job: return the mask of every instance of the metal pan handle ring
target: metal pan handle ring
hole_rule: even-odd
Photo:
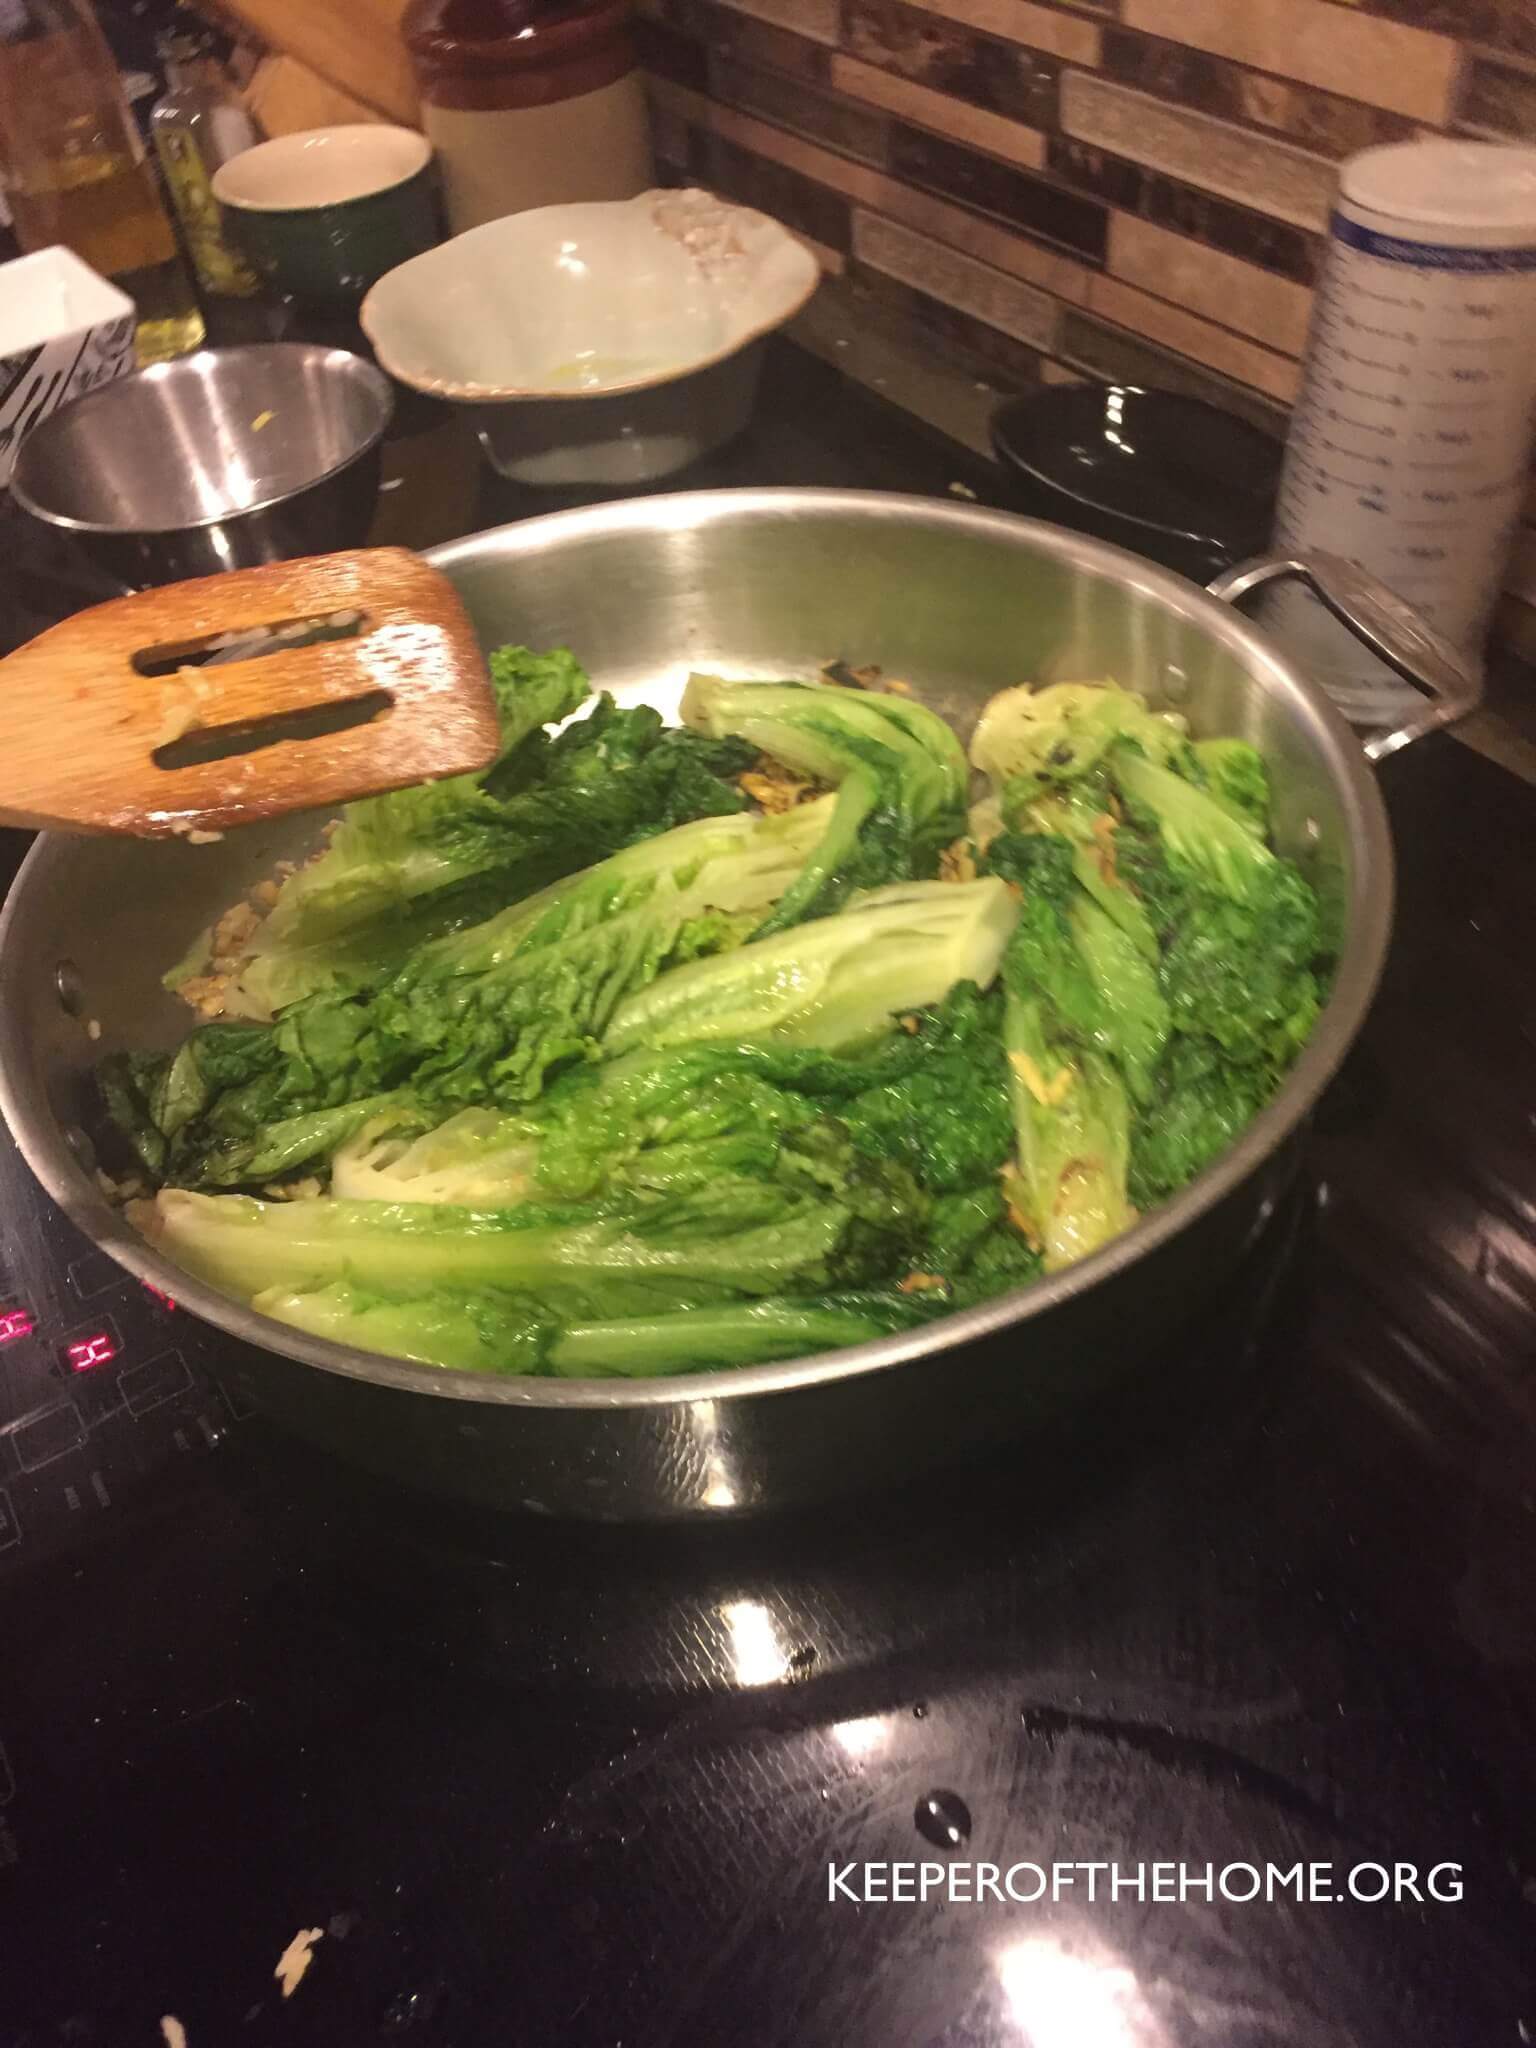
[[[1426,699],[1423,710],[1399,725],[1369,734],[1363,741],[1364,752],[1375,762],[1383,759],[1430,732],[1452,724],[1474,711],[1482,697],[1482,684],[1453,645],[1375,577],[1338,555],[1314,551],[1301,555],[1264,555],[1233,566],[1206,586],[1210,595],[1234,604],[1251,591],[1274,580],[1295,577],[1307,584],[1326,608],[1365,645]]]

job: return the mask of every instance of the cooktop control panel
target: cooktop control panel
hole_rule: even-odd
[[[168,1296],[133,1279],[75,1229],[37,1185],[9,1138],[0,1137],[0,1572],[81,1517],[98,1514],[168,1461],[216,1448],[238,1413],[205,1369],[212,1335]]]

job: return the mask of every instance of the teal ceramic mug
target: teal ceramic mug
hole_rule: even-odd
[[[269,286],[291,297],[315,304],[355,303],[382,274],[436,244],[443,236],[429,142],[414,129],[358,123],[279,136],[234,156],[215,173],[212,188],[231,241]]]

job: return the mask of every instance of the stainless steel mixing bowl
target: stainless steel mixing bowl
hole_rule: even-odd
[[[645,1381],[495,1378],[399,1363],[274,1324],[162,1261],[104,1200],[89,1170],[93,1062],[111,1048],[170,1045],[186,1032],[186,1013],[158,981],[193,936],[282,858],[308,849],[320,820],[254,827],[212,846],[44,837],[28,858],[0,924],[0,1104],[30,1165],[76,1223],[123,1265],[237,1339],[224,1366],[247,1400],[369,1465],[483,1502],[611,1519],[723,1514],[812,1499],[1000,1440],[1109,1386],[1194,1307],[1263,1220],[1287,1169],[1285,1151],[1359,1028],[1381,969],[1391,920],[1392,862],[1384,812],[1362,747],[1316,688],[1243,618],[1190,583],[1108,545],[1004,514],[918,499],[823,491],[746,491],[664,497],[559,514],[473,536],[433,552],[464,598],[485,643],[570,644],[601,686],[671,713],[691,667],[748,677],[809,675],[832,657],[880,664],[966,731],[989,694],[1016,681],[1113,676],[1188,714],[1194,730],[1250,737],[1272,765],[1278,843],[1308,866],[1337,913],[1342,950],[1327,1010],[1283,1089],[1228,1154],[1189,1187],[1096,1255],[1031,1287],[909,1333],[802,1360]],[[1340,563],[1319,572],[1332,600],[1443,690],[1419,724],[1445,723],[1476,696],[1451,659]],[[1274,563],[1232,574],[1234,589],[1289,569]]]
[[[42,421],[21,444],[10,483],[14,498],[30,515],[69,535],[109,574],[130,585],[153,584],[360,544],[366,538],[377,500],[381,442],[394,410],[391,384],[372,364],[340,348],[285,341],[208,350],[155,366],[86,394]]]

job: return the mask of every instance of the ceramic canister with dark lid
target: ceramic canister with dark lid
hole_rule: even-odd
[[[438,155],[450,228],[456,233],[514,212],[563,202],[626,199],[646,190],[653,183],[647,116],[628,0],[411,0],[401,23],[422,98],[422,124]]]

